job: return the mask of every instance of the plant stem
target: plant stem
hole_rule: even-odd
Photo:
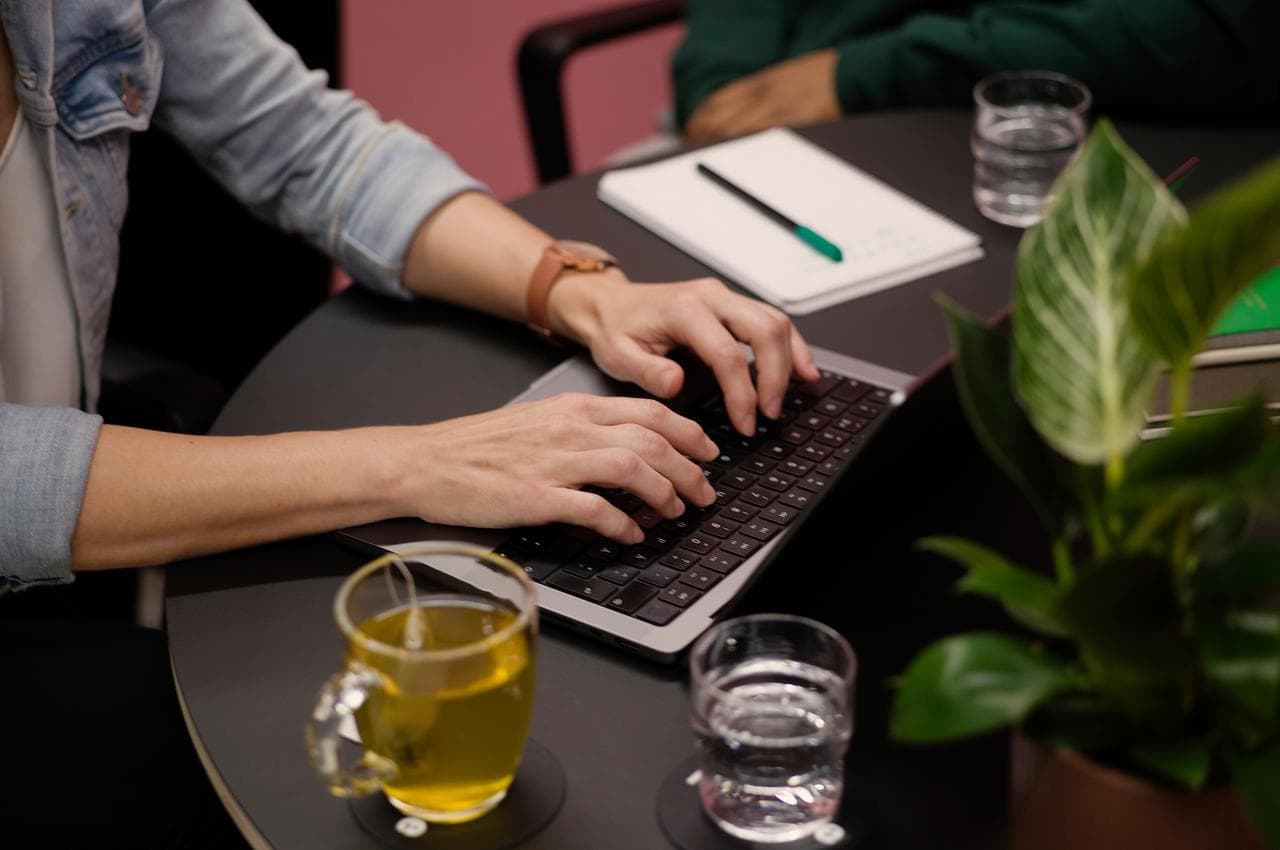
[[[1067,543],[1061,539],[1055,539],[1052,544],[1052,552],[1056,575],[1060,585],[1069,585],[1074,582],[1074,572]]]
[[[1153,534],[1161,528],[1174,514],[1183,509],[1184,495],[1181,491],[1175,491],[1172,495],[1158,504],[1143,517],[1125,541],[1124,550],[1130,553],[1138,552],[1144,547]]]

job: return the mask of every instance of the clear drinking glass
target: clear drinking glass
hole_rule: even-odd
[[[325,684],[305,730],[312,765],[336,796],[360,796],[380,790],[399,811],[431,822],[456,823],[479,818],[503,800],[523,753],[533,707],[537,611],[534,587],[522,569],[504,557],[466,544],[437,543],[398,554],[389,553],[359,568],[344,582],[335,599],[334,616],[348,643],[344,667]],[[363,749],[354,759],[343,760],[344,735],[353,719]]]
[[[1081,145],[1086,133],[1086,120],[1093,96],[1083,84],[1065,75],[1046,71],[1009,71],[986,77],[974,87],[976,113],[971,135],[971,146],[975,161],[973,192],[976,205],[986,217],[1004,224],[1025,228],[1039,221],[1056,178]]]
[[[856,659],[850,646],[836,631],[816,621],[790,615],[762,614],[728,620],[712,628],[695,643],[690,656],[692,723],[701,756],[700,798],[706,814],[726,833],[747,841],[770,843],[792,841],[808,836],[836,815],[843,791],[843,760],[852,732]]]

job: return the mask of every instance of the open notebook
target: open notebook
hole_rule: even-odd
[[[980,237],[787,129],[773,129],[651,164],[608,172],[599,180],[598,198],[723,275],[792,314],[802,314],[981,258]],[[844,258],[837,263],[818,253],[780,225],[696,171],[700,161],[790,219],[816,231],[841,249]]]

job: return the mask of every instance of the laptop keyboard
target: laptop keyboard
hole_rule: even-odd
[[[730,424],[720,394],[714,391],[682,413],[698,421],[722,452],[716,459],[700,465],[716,492],[716,503],[701,509],[690,506],[679,518],[666,520],[633,495],[623,490],[601,491],[608,500],[629,514],[646,533],[642,543],[626,547],[584,528],[561,524],[515,530],[496,550],[520,564],[534,581],[663,627],[807,511],[834,475],[846,464],[889,405],[891,390],[824,371],[817,382],[791,384],[779,420],[761,420],[754,438],[741,435]]]

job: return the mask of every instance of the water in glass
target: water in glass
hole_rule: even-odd
[[[694,698],[704,701],[694,713],[694,726],[702,756],[702,775],[698,787],[706,813],[731,835],[754,842],[787,842],[807,836],[835,815],[843,789],[843,757],[851,732],[851,717],[839,696],[842,686],[840,677],[825,669],[799,661],[775,658],[752,659],[712,674],[703,693]]]
[[[1028,104],[1021,107],[1005,110],[1004,114],[989,121],[979,120],[974,126],[971,142],[975,163],[973,192],[976,205],[987,217],[1009,225],[1025,227],[1038,222],[1048,201],[1052,184],[1080,145],[1085,131],[1083,119],[1077,111],[1046,104]]]

